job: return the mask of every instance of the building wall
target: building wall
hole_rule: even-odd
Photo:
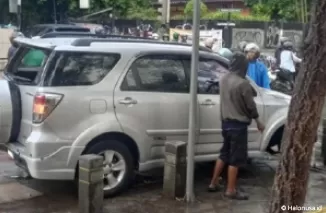
[[[1,29],[0,27],[0,59],[3,58],[7,58],[7,56],[8,50],[11,45],[9,39],[9,38],[13,31],[12,29]]]
[[[211,12],[215,12],[223,8],[223,9],[232,8],[239,9],[243,10],[241,12],[245,15],[249,14],[249,9],[245,7],[244,2],[216,2],[212,3],[206,3],[206,7],[207,6],[209,11]],[[179,4],[175,5],[171,5],[171,17],[175,16],[176,15],[183,15],[184,13],[185,4]]]

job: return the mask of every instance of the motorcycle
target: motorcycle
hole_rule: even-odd
[[[271,89],[276,91],[281,92],[288,95],[292,95],[292,93],[294,86],[294,81],[291,75],[293,74],[290,71],[282,69],[279,69],[275,71],[276,75],[276,78],[270,84]]]

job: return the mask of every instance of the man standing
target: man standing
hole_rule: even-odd
[[[284,37],[281,37],[280,39],[280,43],[278,47],[275,50],[274,56],[276,60],[276,67],[279,68],[281,62],[280,55],[281,57],[281,53],[284,49],[284,43],[288,41],[288,38]]]
[[[246,200],[249,198],[246,194],[236,189],[236,183],[239,167],[246,164],[247,160],[248,132],[248,127],[253,119],[256,121],[257,127],[261,133],[264,129],[264,125],[259,121],[258,117],[259,117],[254,98],[257,94],[253,89],[246,77],[248,61],[243,53],[238,52],[233,55],[231,60],[230,73],[224,75],[220,81],[220,104],[222,124],[222,132],[224,140],[223,146],[220,151],[220,156],[216,163],[212,180],[208,189],[211,193],[219,190],[219,185],[218,181],[221,173],[225,165],[228,165],[227,190],[226,188],[225,196],[231,199]]]
[[[263,88],[270,89],[270,79],[269,79],[267,67],[265,66],[266,65],[257,59],[260,57],[260,49],[257,44],[253,43],[250,43],[245,46],[244,52],[246,53],[247,58],[249,61],[248,70],[247,74],[258,86]]]

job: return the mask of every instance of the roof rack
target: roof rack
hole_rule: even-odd
[[[84,32],[51,32],[41,36],[41,38],[85,38],[89,37],[96,38],[107,38],[126,39],[135,39],[150,40],[150,38],[138,37],[134,36],[116,35],[109,34],[105,35],[92,33]]]
[[[120,39],[112,37],[111,39],[104,38],[79,38],[72,42],[71,46],[89,46],[93,43],[95,42],[98,43],[106,43],[110,42],[121,43],[139,43],[158,44],[172,45],[185,46],[192,47],[192,44],[174,42],[168,41],[170,42],[164,41],[160,41],[152,39],[137,39],[137,37],[130,37],[130,39]],[[199,45],[199,50],[203,51],[212,52],[212,50],[206,47],[200,46]]]

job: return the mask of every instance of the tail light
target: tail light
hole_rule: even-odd
[[[51,113],[60,102],[63,96],[64,95],[59,94],[45,93],[38,93],[34,96],[33,109],[33,123],[42,123]]]

